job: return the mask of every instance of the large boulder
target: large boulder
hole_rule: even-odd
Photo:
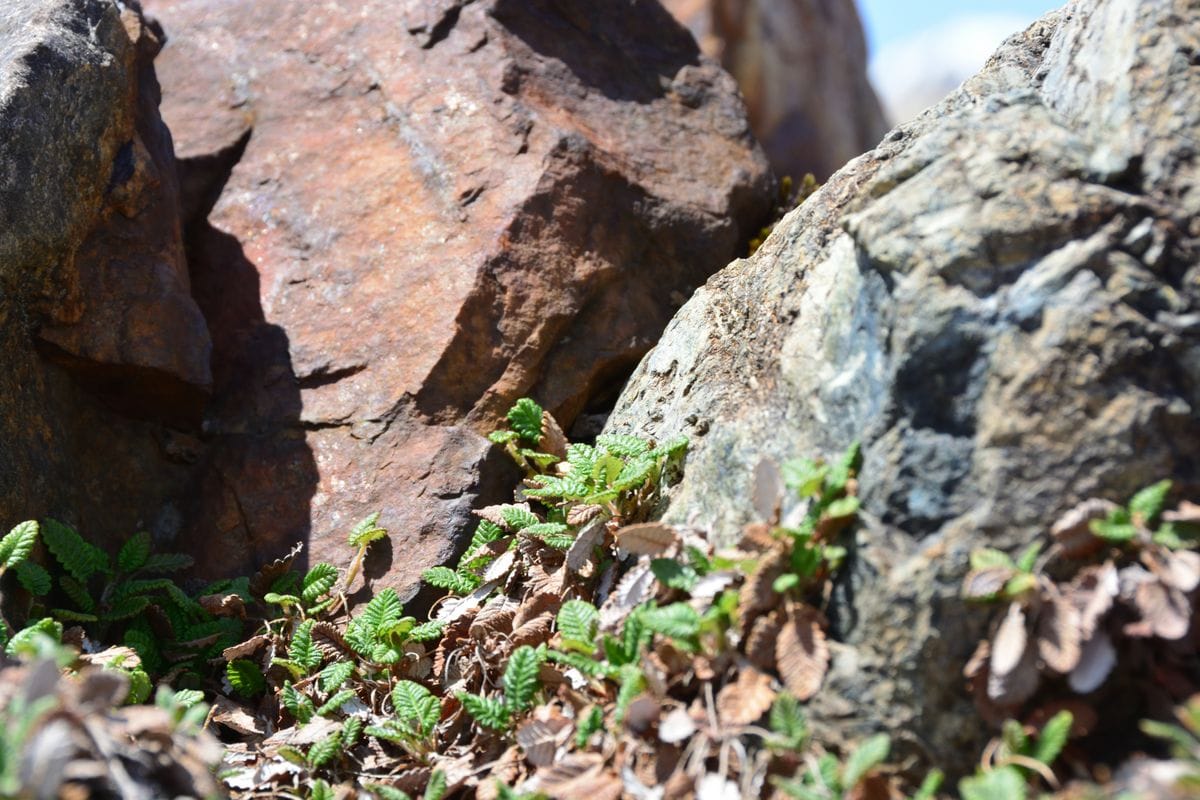
[[[151,64],[161,40],[132,3],[120,5],[107,0],[11,0],[0,7],[0,442],[0,526],[51,513],[80,525],[111,545],[142,527],[168,540],[179,531],[177,510],[164,501],[187,486],[187,466],[165,455],[169,438],[163,425],[196,425],[211,382],[209,337],[203,316],[192,300],[182,246],[176,177],[170,137],[158,114],[158,89]]]
[[[734,82],[656,2],[367,0],[346,6],[285,0],[156,0],[146,3],[171,38],[156,64],[164,87],[163,113],[178,143],[189,272],[213,337],[213,396],[204,417],[199,470],[186,536],[206,573],[240,571],[307,538],[310,559],[347,562],[346,529],[376,509],[394,536],[366,571],[396,586],[412,586],[422,569],[451,558],[485,487],[486,433],[516,397],[532,394],[568,424],[623,380],[693,289],[737,254],[767,214],[772,192],[767,161],[752,138]]]
[[[666,519],[705,526],[719,544],[730,544],[753,513],[753,476],[758,460],[838,454],[856,439],[863,443],[864,522],[830,608],[836,646],[832,670],[810,713],[826,733],[853,737],[881,729],[939,765],[966,769],[986,736],[958,676],[980,636],[984,615],[966,610],[959,593],[971,549],[986,545],[1012,550],[1043,536],[1060,513],[1091,495],[1123,501],[1144,484],[1169,475],[1189,497],[1200,489],[1200,195],[1196,149],[1200,134],[1200,24],[1189,0],[1079,0],[1008,40],[982,70],[942,103],[890,133],[877,148],[852,162],[781,223],[756,255],[722,270],[685,305],[628,384],[607,427],[660,438],[685,433],[693,440],[683,480],[667,503]]]
[[[854,0],[663,0],[665,6],[693,33],[705,53],[718,60],[736,78],[747,104],[751,126],[777,173],[799,179],[810,171],[822,180],[856,156],[873,147],[887,130],[885,115],[867,76],[867,47]]]

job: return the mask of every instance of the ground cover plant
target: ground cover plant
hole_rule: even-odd
[[[1052,526],[1046,542],[1017,555],[982,550],[964,584],[964,600],[993,617],[993,628],[966,669],[966,683],[996,734],[974,774],[954,781],[892,760],[891,741],[879,735],[833,749],[811,736],[803,705],[820,691],[831,660],[825,612],[838,571],[853,547],[860,454],[855,445],[833,461],[802,459],[756,469],[754,502],[764,519],[746,527],[736,548],[714,553],[702,531],[651,521],[660,496],[681,467],[687,444],[602,435],[592,443],[570,443],[550,414],[523,398],[492,438],[525,472],[511,502],[480,509],[470,544],[456,564],[428,570],[424,580],[446,593],[426,619],[407,613],[396,591],[383,588],[357,609],[346,602],[369,547],[388,533],[374,514],[347,531],[347,567],[324,563],[296,572],[297,550],[243,579],[185,589],[162,574],[186,565],[179,557],[154,555],[147,536],[133,536],[113,561],[61,523],[22,523],[0,541],[0,570],[8,571],[4,638],[10,663],[0,701],[6,734],[0,742],[0,792],[32,794],[31,775],[94,791],[202,796],[329,798],[674,797],[927,798],[956,793],[969,800],[1030,797],[1087,775],[1085,743],[1107,724],[1082,698],[1147,668],[1174,676],[1167,704],[1179,706],[1179,725],[1144,722],[1144,741],[1182,765],[1179,782],[1194,781],[1199,758],[1195,690],[1196,506],[1165,507],[1170,485],[1155,484],[1123,506],[1090,500]],[[44,744],[63,719],[83,744],[54,761]],[[134,740],[148,730],[158,737],[152,770]],[[101,737],[87,721],[97,714],[105,721]]]

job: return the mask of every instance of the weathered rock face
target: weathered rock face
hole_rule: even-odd
[[[286,0],[155,0],[147,5],[172,38],[157,63],[164,90],[164,115],[178,142],[192,286],[213,337],[213,397],[205,416],[198,491],[188,529],[206,572],[228,571],[277,554],[298,538],[310,538],[310,558],[346,561],[345,530],[361,515],[380,509],[396,550],[368,572],[408,585],[422,569],[450,557],[478,493],[488,431],[515,397],[530,393],[568,422],[637,363],[688,294],[735,254],[766,214],[771,192],[766,160],[752,140],[732,79],[699,53],[692,39],[657,3],[558,2],[384,2],[299,4]]]
[[[122,8],[104,0],[13,0],[0,9],[0,355],[0,525],[51,513],[103,535],[125,536],[142,526],[170,534],[177,516],[161,501],[184,485],[185,471],[163,455],[163,428],[131,417],[195,425],[211,381],[208,333],[202,316],[190,296],[178,218],[177,189],[170,137],[157,114],[158,90],[151,64],[160,42],[157,33],[146,27],[134,3]]]
[[[853,0],[664,0],[664,5],[692,31],[705,53],[715,58],[735,77],[746,101],[754,134],[761,142],[777,174],[799,178],[810,172],[823,180],[850,159],[873,147],[888,129],[883,111],[866,75],[866,42]]]
[[[752,516],[751,475],[761,457],[835,456],[856,438],[865,446],[861,488],[867,518],[831,609],[836,638],[843,642],[811,713],[825,730],[856,736],[883,727],[941,766],[965,767],[985,737],[957,676],[979,638],[982,615],[966,609],[958,594],[970,551],[981,544],[1013,549],[1043,535],[1059,513],[1089,495],[1121,500],[1158,477],[1172,476],[1190,497],[1200,488],[1200,198],[1195,147],[1200,137],[1200,32],[1192,3],[1080,0],[1009,40],[981,72],[938,106],[888,135],[880,147],[851,163],[780,224],[758,254],[719,273],[682,309],[626,387],[608,427],[663,437],[685,433],[694,441],[683,482],[669,501],[667,518],[707,526],[726,544]]]

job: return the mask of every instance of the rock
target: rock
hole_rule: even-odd
[[[377,509],[394,537],[367,574],[409,588],[423,568],[452,558],[479,496],[500,491],[480,483],[490,449],[483,437],[517,396],[534,395],[566,424],[624,378],[690,292],[738,252],[769,210],[771,190],[767,161],[752,139],[735,85],[655,2],[615,3],[421,0],[304,5],[285,0],[156,0],[146,4],[172,38],[157,63],[164,87],[164,115],[178,142],[188,261],[196,296],[213,336],[213,396],[204,418],[200,476],[180,541],[192,541],[204,572],[229,572],[277,555],[307,537],[311,559],[348,562],[345,532],[360,517]]]
[[[693,441],[682,482],[667,501],[666,518],[708,527],[717,543],[729,544],[753,514],[751,480],[759,458],[835,457],[854,440],[862,440],[865,458],[860,483],[866,518],[831,607],[834,637],[845,644],[810,712],[823,735],[853,737],[883,729],[914,753],[953,772],[968,770],[986,737],[959,678],[987,615],[966,608],[958,595],[970,551],[984,544],[1012,551],[1046,535],[1058,515],[1089,496],[1122,501],[1158,477],[1171,476],[1186,497],[1200,489],[1200,205],[1195,144],[1200,136],[1199,31],[1186,1],[1080,0],[1008,40],[982,70],[942,103],[892,132],[875,150],[850,163],[780,225],[752,259],[736,261],[709,281],[681,310],[625,388],[607,428],[664,438],[687,433]]]
[[[863,31],[853,0],[664,0],[664,5],[692,31],[705,53],[717,59],[735,77],[746,101],[753,133],[762,143],[776,173],[798,179],[811,172],[822,181],[852,158],[873,147],[887,130],[885,115],[866,75],[867,52]]]
[[[197,424],[206,393],[211,388],[210,345],[205,322],[191,296],[183,254],[171,140],[157,113],[158,89],[151,64],[160,42],[157,32],[146,26],[135,4],[119,5],[103,0],[11,0],[0,11],[0,355],[0,525],[50,513],[79,525],[99,542],[113,547],[140,527],[162,530],[163,498],[183,489],[186,472],[162,460],[162,421],[175,425]]]

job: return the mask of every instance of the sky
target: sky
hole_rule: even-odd
[[[1065,4],[1066,0],[857,0],[868,41],[872,81],[892,121],[900,122],[910,118],[943,97],[976,71],[1007,36],[1021,30],[1040,16]]]

